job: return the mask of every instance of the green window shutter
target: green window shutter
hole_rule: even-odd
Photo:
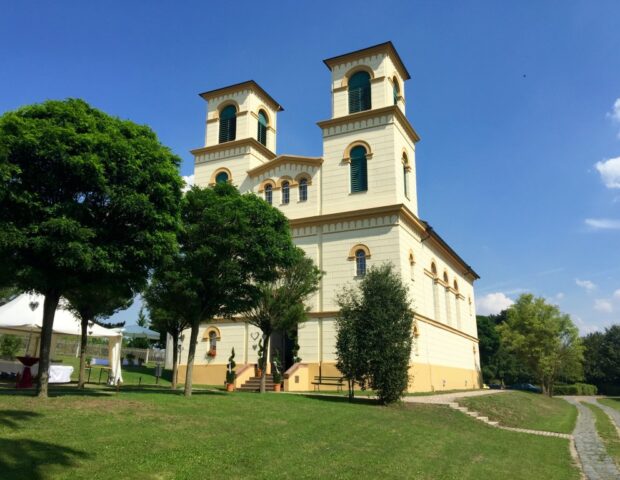
[[[351,172],[351,192],[356,192],[367,191],[367,166],[366,151],[364,147],[359,146],[353,148],[351,151],[351,162],[350,166]]]
[[[234,106],[230,105],[228,107],[224,108],[220,114],[219,125],[219,143],[221,143],[235,140],[236,136],[236,110]]]
[[[348,86],[349,94],[349,113],[354,113],[371,109],[371,97],[370,76],[366,71],[361,71],[354,74],[349,80]]]
[[[215,179],[216,180],[216,184],[220,184],[228,182],[229,178],[227,173],[225,172],[222,172],[218,173]]]
[[[258,114],[258,129],[257,138],[260,143],[266,146],[267,140],[267,124],[268,126],[266,114],[261,109]]]

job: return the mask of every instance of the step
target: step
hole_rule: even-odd
[[[488,422],[489,421],[488,417],[477,417],[477,419],[484,422]]]
[[[492,426],[498,426],[499,424],[499,422],[495,421],[490,421],[486,422],[486,423]]]

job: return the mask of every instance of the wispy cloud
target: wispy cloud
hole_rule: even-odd
[[[600,173],[601,179],[607,188],[614,189],[620,189],[620,157],[616,157],[597,162],[595,165],[596,170]]]
[[[476,302],[476,309],[478,314],[483,315],[498,314],[503,310],[511,306],[514,302],[502,292],[494,292],[496,293],[491,293],[477,299]]]
[[[589,280],[585,280],[575,279],[575,281],[576,285],[583,288],[588,291],[593,291],[596,287],[596,286],[593,282]]]
[[[585,220],[585,224],[589,227],[594,230],[615,230],[620,229],[620,220],[612,219],[595,219],[589,218]]]
[[[606,313],[610,313],[613,311],[613,307],[612,303],[608,300],[604,299],[596,299],[594,305],[594,309],[600,312]]]
[[[620,299],[620,289],[618,289],[614,291],[613,296],[616,299]]]
[[[613,122],[618,123],[620,123],[620,98],[617,98],[614,103],[612,109],[613,110],[606,115],[611,118]],[[618,132],[618,136],[620,139],[620,132]]]

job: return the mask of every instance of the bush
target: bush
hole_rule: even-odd
[[[18,336],[12,335],[2,335],[0,338],[0,358],[14,360],[16,356],[19,352],[23,345],[22,338]]]
[[[597,395],[597,388],[595,385],[580,383],[569,385],[554,385],[554,395]]]
[[[233,346],[231,353],[231,355],[228,360],[226,376],[226,383],[230,384],[234,384],[236,377],[236,370],[235,372],[236,363],[234,360],[235,355],[234,348]]]

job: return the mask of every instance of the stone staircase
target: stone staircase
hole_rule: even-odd
[[[477,412],[468,410],[466,407],[461,406],[455,402],[450,402],[448,405],[453,409],[461,412],[475,419],[487,424],[491,426],[498,426],[500,422],[488,420],[489,418],[481,415]]]
[[[258,392],[260,389],[260,385],[261,377],[252,377],[241,386],[237,388],[236,391],[247,392]],[[273,376],[268,374],[266,377],[266,391],[273,391],[274,387]]]

